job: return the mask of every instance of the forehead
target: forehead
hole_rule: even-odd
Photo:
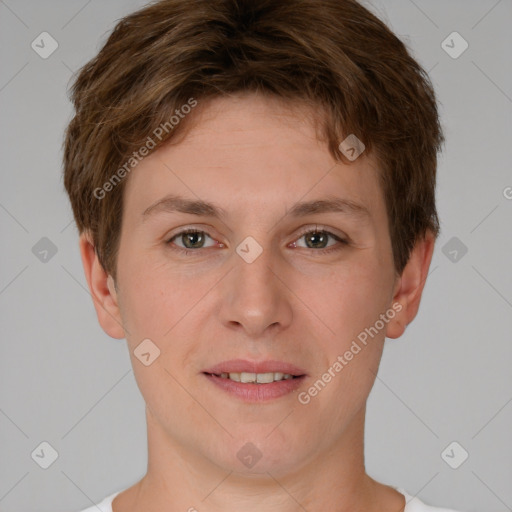
[[[376,165],[372,157],[364,154],[350,164],[338,163],[329,152],[325,141],[319,140],[317,130],[318,112],[300,102],[286,102],[256,95],[217,98],[201,104],[200,99],[185,132],[155,151],[139,163],[129,177],[125,193],[125,204],[130,206],[128,214],[136,210],[139,215],[165,207],[165,196],[179,196],[200,203],[217,204],[217,210],[237,214],[250,207],[269,208],[274,204],[289,208],[301,201],[311,203],[297,208],[306,211],[315,199],[328,198],[345,202],[345,209],[361,213],[366,209],[371,217],[382,215],[383,199],[378,182]],[[154,208],[159,200],[162,206]]]

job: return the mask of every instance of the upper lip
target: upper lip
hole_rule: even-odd
[[[240,373],[244,372],[251,373],[274,373],[279,372],[296,376],[301,376],[306,374],[306,371],[292,364],[283,361],[273,360],[259,361],[261,362],[239,359],[235,359],[219,363],[205,370],[204,373],[215,374],[219,375],[222,373]]]

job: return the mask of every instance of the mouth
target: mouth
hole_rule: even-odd
[[[206,374],[220,378],[227,379],[245,384],[251,383],[260,384],[267,384],[280,381],[300,378],[305,375],[296,375],[280,372],[257,373],[245,372],[222,372],[221,374],[207,373]]]
[[[296,391],[307,376],[305,371],[291,364],[280,361],[251,362],[244,360],[231,360],[219,364],[202,372],[210,383],[233,396],[246,402],[261,402],[279,398]]]

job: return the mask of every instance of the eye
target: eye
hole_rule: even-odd
[[[175,234],[165,242],[171,249],[186,254],[191,254],[200,249],[217,246],[218,247],[224,247],[224,244],[216,242],[210,235],[204,231],[193,228],[187,228]],[[342,249],[344,245],[349,245],[348,241],[325,229],[320,228],[316,225],[315,229],[306,230],[302,232],[297,240],[304,238],[307,246],[299,245],[295,241],[288,246],[301,248],[312,249],[317,253],[327,253]],[[205,246],[206,237],[210,238],[214,243],[209,246]],[[330,238],[338,243],[327,245]],[[180,241],[183,245],[176,243]]]
[[[200,249],[204,247],[205,237],[207,237],[213,240],[206,232],[196,229],[192,228],[188,228],[179,232],[166,241],[166,244],[170,245],[172,248],[185,253],[189,253],[194,251],[194,249]],[[183,247],[173,241],[175,240],[183,242]],[[176,247],[172,247],[173,244],[178,246]],[[224,246],[221,243],[220,246]]]
[[[326,253],[341,249],[343,245],[348,245],[348,240],[342,238],[327,230],[318,228],[318,226],[314,229],[310,229],[302,232],[297,240],[304,239],[306,244],[305,248],[315,249],[315,252]],[[327,245],[330,238],[339,243],[338,244]],[[298,245],[296,241],[291,246],[304,248],[304,246]]]

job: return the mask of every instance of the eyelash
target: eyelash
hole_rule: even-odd
[[[316,253],[325,254],[340,250],[345,246],[349,245],[348,241],[325,229],[318,228],[304,230],[298,235],[297,240],[298,240],[308,234],[315,233],[323,233],[335,239],[340,245],[334,245],[334,246],[322,249],[310,249]],[[172,241],[182,235],[189,233],[203,233],[213,239],[206,231],[193,228],[187,228],[175,234],[165,242],[171,249],[185,255],[190,255],[199,251],[199,250],[205,248],[193,249],[184,249],[178,246],[173,246]]]

